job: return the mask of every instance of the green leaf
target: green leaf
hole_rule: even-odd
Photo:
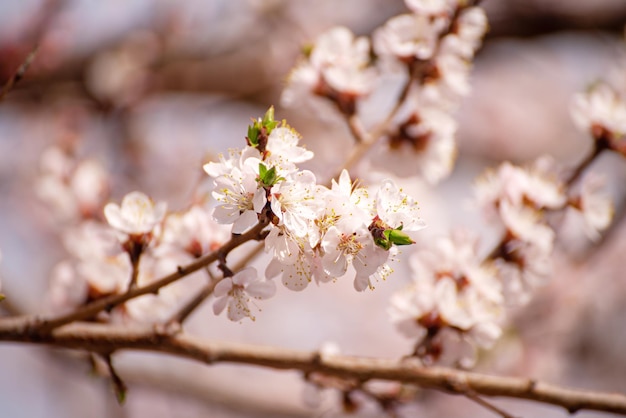
[[[256,126],[256,121],[252,126],[248,126],[248,132],[247,137],[250,143],[250,146],[256,147],[258,144],[258,138],[259,130]]]
[[[389,230],[388,238],[393,244],[398,245],[407,245],[414,244],[414,241],[405,233],[401,231],[402,226],[396,229],[392,229],[385,231],[386,234]]]
[[[390,249],[392,245],[392,242],[390,241],[388,231],[390,230],[385,230],[384,232],[383,230],[383,235],[384,236],[375,238],[375,244],[380,247],[386,250]]]
[[[274,108],[275,107],[271,106],[270,107],[266,112],[262,120],[263,126],[267,126],[270,122],[274,122]]]
[[[284,180],[284,177],[278,177],[276,171],[276,167],[271,167],[269,170],[263,163],[259,163],[259,175],[257,180],[259,184],[265,187],[270,187],[280,181]]]
[[[267,111],[262,119],[260,128],[265,128],[265,132],[266,132],[268,136],[274,128],[280,123],[274,119],[274,108],[272,105]]]

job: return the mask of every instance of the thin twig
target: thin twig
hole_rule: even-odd
[[[467,392],[463,394],[469,399],[473,401],[483,407],[499,415],[503,418],[517,418],[502,409],[487,401],[472,392]]]
[[[30,66],[34,60],[39,50],[39,46],[37,43],[32,50],[25,59],[15,72],[7,81],[0,92],[0,103],[5,97],[12,89],[24,76],[27,70]]]
[[[205,268],[210,279],[208,283],[187,303],[174,315],[171,318],[167,323],[176,323],[181,324],[213,293],[215,286],[222,280],[218,278],[215,278],[208,268]]]
[[[115,351],[127,349],[166,353],[210,364],[223,363],[233,363],[253,365],[281,370],[298,370],[304,373],[317,372],[340,378],[364,381],[376,379],[414,384],[427,388],[448,392],[454,388],[454,382],[464,381],[468,389],[481,396],[495,396],[522,399],[563,407],[571,413],[581,410],[594,410],[626,415],[626,394],[596,392],[567,388],[523,378],[501,377],[437,367],[423,367],[417,361],[336,355],[320,357],[318,353],[235,343],[212,341],[180,333],[169,334],[155,332],[154,327],[138,326],[126,326],[92,323],[73,323],[46,334],[36,329],[29,333],[24,332],[22,320],[14,318],[0,319],[0,341],[8,341],[50,345],[60,347],[100,352],[108,350]]]
[[[125,402],[127,390],[127,386],[117,372],[114,366],[113,366],[111,353],[107,353],[99,355],[104,360],[108,370],[113,388],[116,395],[117,400],[120,405]]]
[[[385,119],[370,133],[359,132],[361,139],[350,155],[338,171],[332,178],[338,178],[343,170],[349,170],[354,167],[357,162],[361,160],[365,155],[373,146],[385,133],[388,129],[391,122],[406,99],[412,83],[412,78],[409,76],[396,103]],[[354,124],[359,125],[358,118],[355,116],[351,116],[348,125]]]

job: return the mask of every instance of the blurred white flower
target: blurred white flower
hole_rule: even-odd
[[[413,284],[393,295],[389,312],[392,321],[401,333],[417,342],[424,350],[423,355],[436,362],[443,363],[439,356],[451,357],[468,362],[472,357],[449,356],[451,352],[456,353],[459,348],[455,344],[488,347],[500,336],[504,300],[501,287],[494,270],[482,265],[477,253],[477,240],[465,232],[460,231],[451,237],[439,238],[430,246],[414,254],[409,261],[413,272]],[[453,330],[459,337],[447,342],[441,335]],[[441,350],[436,349],[431,345],[436,344]]]
[[[573,207],[577,209],[582,216],[585,222],[585,232],[590,239],[594,241],[600,239],[600,232],[607,228],[610,224],[614,213],[612,201],[605,191],[605,178],[599,175],[592,173],[588,173],[583,178],[580,193],[575,201]]]
[[[300,62],[289,76],[288,83],[281,97],[281,103],[285,106],[295,105],[297,101],[313,93],[319,95],[328,97],[339,102],[345,100],[350,101],[357,97],[369,94],[374,87],[377,77],[376,70],[370,66],[370,47],[369,40],[364,37],[355,38],[351,31],[344,27],[335,27],[319,36],[313,46],[308,58]]]
[[[204,254],[217,249],[230,238],[230,230],[226,227],[215,222],[206,209],[198,205],[194,205],[187,211],[180,213],[173,213],[168,215],[165,220],[163,231],[161,235],[161,245],[171,245],[185,251],[194,257],[198,257]]]
[[[54,146],[45,150],[41,157],[40,162],[42,173],[35,186],[38,197],[51,207],[57,217],[63,221],[77,221],[84,219],[96,217],[108,196],[109,190],[109,176],[99,162],[90,159],[82,160],[76,160],[58,147]]]
[[[479,7],[470,7],[462,10],[455,22],[455,27],[453,32],[445,36],[442,40],[442,50],[452,52],[465,59],[471,59],[476,51],[480,46],[483,38],[488,28],[488,23],[485,11]]]
[[[459,0],[405,0],[406,6],[414,12],[418,14],[430,15],[434,15],[449,14],[459,5]]]
[[[104,213],[107,221],[112,227],[121,232],[131,235],[140,235],[150,233],[163,220],[166,210],[166,202],[160,202],[155,205],[153,201],[143,193],[135,191],[128,194],[123,198],[121,206],[114,203],[107,204],[104,209]]]
[[[515,306],[528,303],[535,289],[545,284],[552,273],[552,264],[551,253],[535,245],[530,244],[526,242],[517,240],[511,240],[506,245],[506,256],[503,258],[495,258],[494,265],[498,272],[498,276],[502,282],[504,294],[507,304]]]
[[[381,28],[376,30],[372,35],[374,48],[375,52],[379,55],[385,57],[391,56],[403,61],[411,61],[415,59],[424,60],[430,59],[434,53],[440,32],[444,29],[447,24],[446,19],[434,18],[420,14],[405,14],[391,18]]]
[[[605,83],[601,82],[594,85],[585,93],[580,93],[575,95],[572,101],[571,108],[571,114],[574,121],[579,128],[591,134],[596,138],[603,136],[605,132],[609,132],[613,137],[620,137],[626,134],[626,102],[624,98],[615,91],[612,87]]]

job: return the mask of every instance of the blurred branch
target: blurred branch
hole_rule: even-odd
[[[3,87],[0,93],[0,103],[11,90],[23,77],[29,67],[35,58],[37,54],[39,49],[39,45],[37,44],[18,68],[15,72],[8,80]]]
[[[180,333],[172,334],[160,332],[154,327],[109,325],[85,323],[75,323],[56,329],[49,333],[39,332],[35,329],[25,332],[19,319],[7,318],[0,320],[0,341],[8,341],[51,345],[60,347],[98,352],[109,352],[126,349],[166,353],[199,361],[207,364],[228,363],[246,364],[282,370],[297,370],[307,373],[315,372],[337,377],[355,379],[362,381],[377,379],[415,384],[427,388],[464,395],[469,391],[474,394],[484,396],[497,396],[529,400],[559,406],[572,413],[582,410],[594,410],[626,415],[626,395],[571,389],[523,378],[501,377],[437,367],[422,367],[418,361],[410,359],[391,359],[356,357],[339,355],[323,356],[316,352],[307,352],[270,347],[211,341]]]

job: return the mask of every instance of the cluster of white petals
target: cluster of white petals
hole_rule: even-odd
[[[507,162],[501,164],[497,170],[490,170],[477,180],[475,187],[475,194],[478,203],[490,220],[498,221],[503,226],[505,239],[502,244],[501,253],[496,265],[501,273],[507,300],[514,303],[523,303],[527,301],[532,290],[550,275],[549,257],[553,249],[555,234],[545,217],[545,211],[565,208],[567,197],[565,187],[554,174],[548,171],[548,166],[552,163],[547,158],[537,160],[531,167],[519,167]]]
[[[374,51],[379,58],[380,72],[384,74],[386,70],[400,70],[418,78],[412,81],[406,98],[394,117],[385,142],[376,145],[371,163],[376,171],[390,172],[398,176],[405,177],[418,175],[431,184],[437,183],[449,175],[452,170],[456,154],[456,122],[452,116],[463,96],[469,93],[469,72],[472,60],[487,29],[486,15],[481,8],[464,6],[455,1],[406,1],[407,5],[414,13],[393,17],[373,34]]]
[[[460,232],[451,237],[440,238],[427,248],[416,252],[410,260],[413,281],[411,285],[397,293],[392,297],[389,315],[401,333],[417,341],[417,353],[424,361],[442,364],[458,364],[469,368],[475,360],[475,346],[490,347],[501,334],[501,322],[504,310],[504,300],[500,284],[491,268],[483,266],[477,252],[477,241],[465,232]]]
[[[440,106],[424,100],[423,89],[413,88],[409,93],[407,100],[394,119],[393,133],[389,135],[386,142],[380,142],[373,147],[371,163],[376,170],[389,171],[398,176],[402,177],[419,176],[431,184],[435,184],[448,176],[452,171],[457,153],[455,137],[457,128],[457,124],[449,112]]]
[[[355,97],[367,95],[374,89],[377,76],[377,72],[370,64],[370,41],[365,37],[355,37],[351,31],[344,27],[335,27],[320,35],[316,40],[308,57],[300,62],[290,74],[287,88],[283,91],[281,102],[287,106],[296,104],[300,100],[312,94],[331,97],[335,99],[339,96]]]
[[[115,203],[108,203],[104,208],[104,214],[109,225],[118,231],[130,235],[138,235],[147,234],[153,231],[162,221],[165,215],[167,206],[165,202],[160,202],[156,204],[147,196],[140,192],[136,191],[128,194],[122,200],[121,206]]]
[[[607,83],[601,82],[591,87],[587,92],[576,94],[572,100],[571,109],[572,118],[579,128],[586,131],[594,136],[601,136],[604,130],[616,138],[623,137],[626,133],[626,98]]]
[[[266,251],[273,256],[265,272],[267,279],[280,276],[284,285],[291,290],[303,290],[311,281],[326,282],[346,275],[351,267],[354,271],[354,287],[360,292],[372,286],[372,282],[388,275],[392,270],[386,263],[395,250],[394,245],[405,245],[413,243],[412,234],[426,226],[419,217],[417,203],[389,181],[384,181],[372,199],[369,190],[354,186],[347,171],[343,171],[338,181],[333,180],[330,188],[318,184],[315,176],[311,171],[298,169],[295,163],[307,160],[313,154],[298,146],[298,135],[282,126],[272,125],[271,129],[259,128],[258,135],[267,137],[238,151],[233,151],[228,158],[220,157],[220,161],[206,164],[204,169],[213,179],[213,196],[218,200],[213,215],[217,223],[232,224],[232,233],[243,233],[264,219],[269,220],[269,230],[264,242]],[[263,120],[259,119],[254,126],[262,126]],[[243,166],[248,174],[241,176]],[[241,307],[238,312],[249,312]]]
[[[239,321],[246,317],[250,317],[253,321],[255,318],[251,312],[249,305],[252,299],[262,300],[270,298],[275,294],[276,286],[272,281],[259,279],[257,271],[251,266],[240,271],[233,276],[225,278],[218,283],[215,288],[214,293],[216,300],[213,306],[214,313],[218,315],[226,308],[228,318],[233,321]]]
[[[63,221],[75,221],[95,217],[108,196],[110,180],[108,174],[96,160],[88,159],[78,161],[68,152],[57,146],[53,146],[45,150],[40,159],[41,174],[35,187],[38,197],[50,207],[58,218]]]
[[[610,225],[614,212],[613,203],[605,189],[605,179],[602,175],[591,172],[586,174],[583,178],[578,192],[570,198],[569,206],[582,222],[582,227],[583,231],[590,240],[596,241],[601,237],[600,232],[604,230]]]

